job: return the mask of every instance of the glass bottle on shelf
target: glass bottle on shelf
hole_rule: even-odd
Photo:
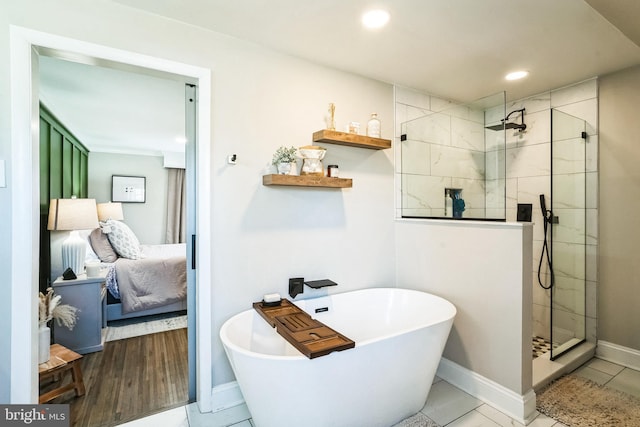
[[[377,117],[377,113],[372,113],[370,119],[367,124],[367,136],[378,138],[380,138],[381,132],[381,123],[379,119]]]

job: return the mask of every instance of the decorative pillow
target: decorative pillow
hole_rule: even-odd
[[[107,220],[105,229],[110,229],[107,234],[108,239],[116,253],[121,257],[135,260],[141,258],[140,244],[139,241],[131,229],[123,222],[115,220]]]
[[[103,233],[101,228],[95,228],[89,236],[89,239],[92,247],[99,259],[103,262],[113,263],[117,260],[118,256],[111,245],[106,235]]]
[[[81,239],[85,241],[86,250],[85,259],[85,263],[95,261],[101,261],[93,249],[89,239],[89,236],[93,230],[89,229],[87,230],[78,230],[78,233]]]

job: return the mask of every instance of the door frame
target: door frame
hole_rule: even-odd
[[[212,388],[211,251],[211,180],[210,172],[211,157],[211,73],[209,69],[42,32],[11,25],[10,29],[11,147],[13,160],[11,178],[12,186],[11,285],[11,403],[38,403],[37,341],[23,339],[37,336],[38,253],[39,229],[39,118],[37,77],[39,52],[46,50],[48,55],[74,55],[154,70],[165,75],[170,74],[190,79],[199,89],[197,125],[196,170],[196,221],[197,235],[195,299],[196,323],[196,401],[201,412],[212,411],[211,392]]]

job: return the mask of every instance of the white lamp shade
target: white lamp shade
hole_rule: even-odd
[[[93,229],[98,227],[97,209],[95,199],[51,199],[50,206],[48,224],[48,230],[55,231],[71,230],[70,236],[66,240],[62,242],[62,263],[63,271],[70,267],[76,275],[84,273],[84,263],[86,252],[86,242],[81,238],[76,230]]]
[[[122,206],[122,204],[120,203],[107,202],[109,203],[99,203],[97,206],[98,220],[102,222],[106,221],[110,219],[115,220],[124,220]]]
[[[50,204],[48,223],[47,230],[74,230],[93,229],[98,227],[97,209],[95,199],[73,199],[51,199]]]

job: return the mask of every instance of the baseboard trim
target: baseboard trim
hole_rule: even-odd
[[[597,340],[596,357],[630,368],[637,370],[640,370],[640,351],[605,341],[601,340]]]
[[[526,394],[521,395],[499,384],[461,366],[445,358],[442,358],[437,371],[437,375],[444,380],[486,403],[517,421],[523,424],[527,425],[537,416],[536,407],[536,395],[532,388]]]
[[[218,412],[246,403],[236,380],[232,382],[226,383],[213,387],[211,395],[212,408],[212,412]]]

